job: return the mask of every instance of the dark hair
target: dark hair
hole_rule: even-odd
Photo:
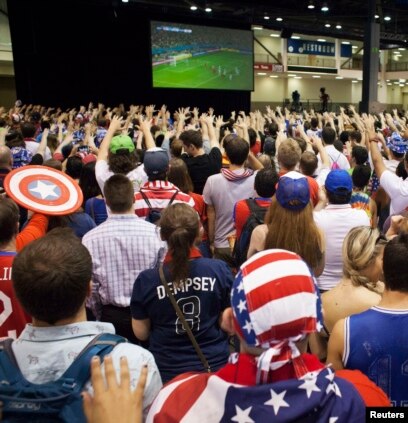
[[[300,162],[300,166],[301,172],[305,175],[309,176],[313,176],[318,166],[318,160],[316,154],[310,151],[305,151],[301,156]]]
[[[349,132],[346,130],[345,130],[341,132],[339,136],[339,140],[344,144],[349,140]]]
[[[80,176],[81,171],[83,166],[82,159],[78,156],[72,156],[67,159],[66,168],[66,172],[70,177],[74,179],[78,179]]]
[[[322,129],[322,138],[325,144],[328,145],[333,145],[336,138],[336,133],[334,129],[330,127],[326,126]]]
[[[334,193],[326,190],[327,197],[330,204],[349,204],[351,199],[352,191],[348,191],[347,189],[339,189]]]
[[[200,131],[192,130],[188,130],[183,132],[182,132],[179,137],[180,140],[187,146],[193,145],[194,146],[198,149],[203,147],[203,142],[202,135]]]
[[[121,174],[125,175],[133,170],[138,166],[139,162],[139,158],[136,152],[129,153],[127,150],[121,150],[115,154],[109,151],[108,156],[109,169],[116,174]]]
[[[397,159],[398,159],[398,160],[403,158],[405,154],[406,153],[399,153],[395,151],[394,151],[391,149],[389,149],[392,155]]]
[[[268,169],[262,169],[258,171],[255,177],[254,187],[257,194],[261,197],[268,198],[272,197],[275,193],[276,189],[276,185],[279,178],[277,172],[273,167]]]
[[[248,128],[248,132],[250,147],[252,147],[256,144],[257,136],[257,132],[252,128]]]
[[[368,159],[368,153],[367,149],[361,146],[353,146],[351,154],[352,158],[354,158],[355,161],[357,165],[362,165],[366,163]]]
[[[337,150],[342,153],[343,151],[343,144],[340,140],[336,139],[333,144],[336,149]]]
[[[318,119],[314,117],[312,117],[310,122],[311,124],[311,128],[314,129],[312,128],[317,128],[318,126]]]
[[[23,136],[23,138],[32,138],[34,137],[36,132],[36,128],[34,124],[29,122],[25,122],[20,125],[20,129]]]
[[[43,162],[43,166],[55,169],[62,171],[62,163],[58,160],[52,159],[52,158]]]
[[[184,203],[176,203],[166,208],[162,212],[160,223],[162,239],[167,242],[169,251],[171,255],[172,259],[169,265],[171,275],[174,282],[179,285],[189,276],[189,256],[190,250],[199,233],[199,218],[197,212],[191,207]]]
[[[41,130],[43,131],[45,129],[49,129],[50,127],[50,122],[47,120],[42,120],[40,124]]]
[[[390,241],[389,241],[384,250],[383,263],[383,269],[386,289],[393,291],[408,292],[408,233],[401,233]]]
[[[110,177],[105,183],[104,188],[104,195],[106,204],[113,213],[125,213],[129,211],[133,206],[134,200],[134,190],[132,182],[124,175],[120,174],[115,174]]]
[[[10,131],[6,136],[6,146],[10,148],[15,147],[22,147],[26,148],[26,146],[23,137],[21,133],[17,131]]]
[[[193,191],[193,184],[190,175],[189,175],[187,166],[183,160],[178,158],[174,158],[170,160],[169,166],[169,170],[167,175],[168,181],[172,183],[184,193],[188,193]]]
[[[223,143],[225,152],[231,164],[240,166],[244,164],[248,157],[249,151],[249,145],[247,141],[240,137],[235,134],[228,134],[224,139]]]
[[[59,144],[58,139],[58,137],[54,134],[49,134],[47,138],[47,145],[51,152],[53,154],[58,147]]]
[[[16,295],[26,312],[35,318],[52,325],[59,321],[75,316],[84,304],[88,292],[92,274],[92,259],[87,249],[70,229],[59,228],[50,232],[45,236],[32,242],[17,255],[13,262],[13,283]]]
[[[360,143],[362,139],[362,135],[360,131],[353,131],[349,133],[349,137],[354,140],[358,143]]]
[[[352,175],[353,186],[357,188],[363,189],[366,185],[367,186],[371,176],[371,169],[369,165],[357,165],[354,169]]]
[[[0,197],[0,246],[3,246],[10,242],[18,233],[19,209],[15,202],[9,198]]]
[[[397,176],[402,178],[405,180],[408,176],[408,174],[405,168],[405,162],[403,159],[398,165],[395,172]]]
[[[101,117],[100,116],[97,120],[97,126],[102,127],[106,127],[107,123],[107,120],[105,118]]]
[[[82,168],[79,179],[79,185],[82,191],[84,199],[83,204],[90,198],[95,197],[101,195],[101,191],[96,179],[95,172],[95,168],[96,162],[92,162],[85,164]]]

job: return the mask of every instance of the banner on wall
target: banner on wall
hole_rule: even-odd
[[[263,63],[255,63],[254,66],[254,70],[260,71],[264,71],[282,73],[283,71],[283,65],[279,64]]]
[[[311,55],[324,56],[335,56],[335,43],[329,42],[323,42],[307,40],[303,40],[289,39],[288,42],[287,49],[288,53],[299,54]],[[352,45],[347,45],[341,44],[340,53],[342,57],[352,57]]]

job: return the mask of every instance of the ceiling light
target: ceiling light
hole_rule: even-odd
[[[122,0],[123,3],[128,3],[129,0]]]
[[[284,20],[282,19],[284,18],[278,17],[277,16],[276,21],[280,22]]]
[[[286,76],[291,77],[296,77],[296,74],[289,74]]]
[[[354,80],[352,80],[352,83],[358,83],[358,81]]]
[[[330,28],[332,26],[328,23],[326,23],[325,26],[326,28]]]
[[[193,4],[190,8],[190,10],[195,11],[199,8],[198,7],[194,5]]]
[[[278,78],[278,76],[276,75],[270,75],[270,78]]]
[[[352,44],[348,41],[342,41],[341,44],[345,45],[349,45]]]
[[[291,39],[299,39],[302,37],[298,36],[292,36]]]
[[[352,46],[353,49],[357,49],[359,47],[356,45],[352,45]]]
[[[269,20],[271,18],[267,15],[265,15],[264,18],[265,20]]]
[[[319,75],[313,75],[312,78],[321,78],[321,76]]]
[[[257,75],[261,76],[265,76],[267,74],[264,72],[258,72]]]
[[[388,86],[391,86],[393,84],[391,83],[387,83]]]
[[[384,21],[390,21],[391,19],[391,17],[389,16],[385,16],[384,19]]]
[[[206,7],[205,10],[205,12],[209,13],[212,12],[212,8],[210,7]]]
[[[302,79],[302,77],[300,76],[295,76],[294,79]]]
[[[404,83],[406,82],[406,79],[399,79],[399,82]]]
[[[321,11],[323,12],[327,12],[329,11],[329,7],[328,7],[327,3],[323,3],[322,8],[321,6]]]
[[[404,84],[399,84],[400,87],[404,87]]]
[[[314,3],[312,2],[314,1],[310,1],[308,5],[308,9],[314,9],[315,7]]]
[[[340,80],[344,78],[341,76],[336,76],[336,78],[334,78]]]
[[[279,36],[279,34],[272,33],[271,35],[270,33],[270,37],[273,37],[278,38]]]
[[[379,19],[380,16],[377,14],[374,16],[375,19]]]
[[[336,29],[342,29],[342,26],[338,24],[337,26],[336,24]]]
[[[405,49],[407,48],[401,48],[403,47],[399,48],[398,49],[398,50],[403,51],[407,50]]]
[[[386,82],[390,82],[389,78],[388,80],[387,78]]]
[[[326,39],[322,39],[320,38],[316,40],[319,42],[326,42]]]
[[[263,26],[252,26],[252,30],[263,30]]]
[[[394,82],[395,85],[399,85],[399,82]]]

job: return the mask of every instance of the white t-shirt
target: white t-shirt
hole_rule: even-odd
[[[329,157],[330,162],[330,166],[335,162],[336,162],[340,169],[347,170],[351,169],[350,168],[350,164],[348,160],[344,154],[340,152],[332,145],[326,145],[325,148]],[[320,156],[320,154],[317,155],[318,159],[318,168],[316,173],[319,175],[320,172],[323,168],[322,162]]]
[[[103,194],[103,191],[105,182],[114,174],[109,168],[108,163],[104,160],[97,160],[95,167],[95,173],[96,179],[101,190]],[[140,187],[144,185],[147,182],[148,178],[144,170],[143,164],[134,169],[126,175],[130,180],[133,184],[135,193],[140,191]]]
[[[370,220],[365,211],[352,208],[350,204],[339,205],[329,204],[326,208],[320,211],[314,212],[314,219],[318,227],[324,232],[326,245],[325,258],[325,267],[323,272],[317,280],[319,288],[323,290],[328,290],[332,288],[338,283],[342,276],[343,261],[342,256],[342,247],[344,239],[351,229],[358,226],[370,226]]]
[[[390,207],[390,215],[396,214],[404,210],[408,207],[408,179],[404,180],[389,170],[385,170],[382,174],[380,180],[380,184],[389,196],[391,200]]]
[[[26,149],[31,152],[33,156],[36,154],[40,144],[34,141],[25,141]],[[46,147],[44,155],[44,161],[51,159],[52,157],[50,149],[47,147]]]

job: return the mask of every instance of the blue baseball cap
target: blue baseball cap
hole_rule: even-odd
[[[309,184],[307,178],[299,172],[291,171],[282,176],[279,180],[275,195],[278,202],[283,208],[295,211],[303,210],[310,202],[310,193]]]
[[[352,189],[352,178],[346,170],[339,169],[331,170],[328,175],[325,182],[325,189],[331,193],[335,193],[340,190],[343,194],[345,190],[351,193]]]

